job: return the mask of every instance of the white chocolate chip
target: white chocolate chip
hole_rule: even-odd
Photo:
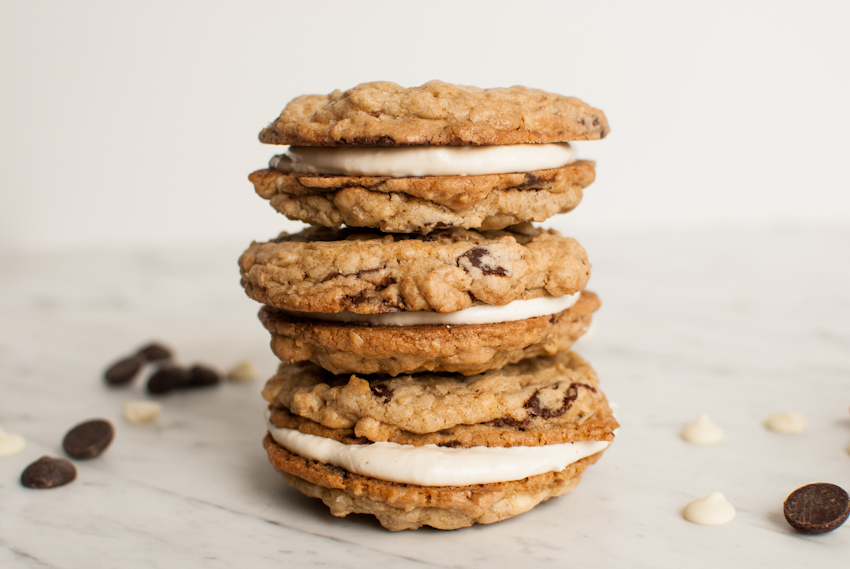
[[[0,457],[6,457],[18,454],[24,450],[26,446],[25,440],[21,435],[7,433],[0,428]]]
[[[772,431],[783,434],[802,434],[806,429],[807,423],[804,416],[795,412],[784,412],[773,415],[766,420],[765,427]]]
[[[247,360],[242,360],[227,372],[226,377],[230,380],[236,382],[248,382],[255,381],[257,377],[257,373],[255,368],[251,361]]]
[[[731,521],[735,518],[736,512],[733,506],[728,502],[723,494],[719,492],[714,492],[702,498],[692,501],[684,508],[683,515],[686,520],[701,525],[719,525],[727,523]]]
[[[161,403],[150,401],[145,401],[130,401],[125,403],[123,409],[125,419],[130,423],[137,424],[152,422],[158,417],[161,411],[162,407]]]
[[[724,432],[720,427],[709,418],[707,414],[703,413],[698,416],[695,421],[685,427],[680,436],[687,442],[698,445],[714,445],[720,443],[724,437]]]

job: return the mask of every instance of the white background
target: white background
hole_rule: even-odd
[[[578,237],[582,232],[705,227],[847,224],[850,218],[846,135],[850,129],[849,6],[846,2],[542,2],[446,1],[410,2],[153,1],[133,3],[89,0],[70,2],[0,2],[0,120],[0,249],[202,245],[216,243],[239,250],[252,239],[267,239],[290,224],[255,195],[245,176],[264,166],[274,150],[257,142],[257,134],[295,95],[326,92],[371,80],[391,80],[410,87],[434,79],[485,87],[523,84],[581,98],[606,112],[613,130],[607,140],[579,145],[581,156],[596,159],[598,176],[579,210],[553,222]]]

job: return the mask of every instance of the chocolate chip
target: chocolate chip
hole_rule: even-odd
[[[363,290],[355,295],[349,295],[348,297],[353,305],[358,305],[364,303],[368,300],[369,296],[369,291]]]
[[[110,422],[102,419],[96,419],[79,424],[68,432],[63,441],[63,448],[69,456],[78,459],[92,458],[100,455],[110,444],[114,437],[114,428]]]
[[[203,387],[215,385],[220,382],[220,375],[214,370],[208,367],[200,365],[196,365],[188,370],[189,380],[186,387]]]
[[[138,355],[143,356],[147,362],[152,362],[169,359],[172,357],[172,351],[167,347],[159,343],[154,342],[145,346],[138,351]]]
[[[523,183],[517,186],[516,185],[516,189],[523,190],[541,187],[544,182],[551,182],[554,178],[554,176],[549,176],[545,179],[541,176],[536,174],[530,173],[525,173]]]
[[[37,489],[46,489],[65,485],[75,480],[77,472],[76,467],[69,460],[62,458],[56,458],[48,456],[43,457],[29,465],[23,472],[21,476],[21,484],[27,487]]]
[[[128,383],[134,379],[145,362],[145,358],[138,354],[131,357],[120,360],[109,367],[104,373],[104,377],[107,382],[112,385],[120,385]]]
[[[577,400],[578,394],[578,388],[582,387],[596,393],[596,389],[586,384],[580,383],[571,383],[570,387],[566,391],[560,408],[552,409],[541,406],[539,396],[540,389],[536,390],[530,399],[525,402],[524,407],[529,410],[529,415],[540,417],[544,419],[550,419],[559,417],[566,413],[571,407],[573,401]]]
[[[383,400],[381,401],[386,404],[392,399],[393,393],[393,389],[389,386],[385,384],[373,384],[375,385],[370,385],[370,389],[373,395]]]
[[[488,262],[492,257],[491,251],[484,247],[474,247],[459,258],[460,265],[465,269],[461,260],[466,259],[472,267],[480,269],[485,276],[507,276],[508,274],[505,268]]]
[[[363,146],[394,146],[396,143],[395,139],[387,135],[383,135],[376,138],[373,138],[365,136],[356,136],[351,139],[343,139],[343,142],[354,145]]]
[[[185,369],[170,365],[162,366],[149,377],[147,385],[147,390],[152,394],[163,394],[179,388],[186,387],[190,381],[189,372]]]
[[[816,483],[801,487],[790,494],[784,503],[784,515],[789,524],[797,531],[807,534],[818,534],[834,530],[844,523],[850,513],[850,498],[844,490],[838,486],[827,483]]]
[[[531,417],[527,417],[521,421],[515,419],[511,417],[502,417],[493,420],[489,422],[485,423],[494,427],[510,427],[520,429],[527,426],[531,421]]]

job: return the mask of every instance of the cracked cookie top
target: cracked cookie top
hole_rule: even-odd
[[[483,435],[494,435],[495,446],[511,446],[504,430],[511,429],[539,438],[535,432],[557,429],[560,438],[609,437],[616,426],[604,395],[598,388],[598,378],[588,363],[575,353],[565,351],[554,355],[528,359],[477,375],[470,376],[448,373],[426,373],[393,377],[382,375],[334,375],[311,363],[283,364],[262,392],[273,412],[279,411],[278,420],[293,422],[287,415],[308,420],[322,427],[371,441],[392,440],[404,435],[406,444],[441,443],[432,436],[417,442],[424,435],[447,435],[465,446],[464,428],[478,431],[476,441]],[[317,435],[338,438],[335,433],[316,431]],[[547,444],[545,438],[539,441],[524,441],[525,444]],[[581,428],[594,424],[593,429]]]
[[[314,226],[295,234],[284,234],[270,242],[252,244],[239,259],[243,286],[250,297],[260,302],[288,310],[307,312],[349,312],[367,314],[406,311],[454,312],[478,304],[504,305],[514,300],[576,293],[584,289],[589,278],[590,266],[584,249],[573,239],[564,237],[555,230],[543,230],[526,223],[502,230],[482,231],[455,229],[434,231],[426,236],[415,234],[385,234],[375,230],[354,228],[334,229]]]
[[[577,99],[521,86],[488,89],[431,81],[419,87],[405,88],[391,82],[376,82],[364,83],[344,92],[337,90],[327,95],[303,95],[290,102],[276,119],[259,134],[262,143],[320,146],[366,145],[371,146],[452,145],[494,145],[604,139],[610,130],[604,113]]]

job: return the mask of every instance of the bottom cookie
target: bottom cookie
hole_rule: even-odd
[[[385,528],[391,531],[415,529],[425,525],[440,529],[457,529],[478,523],[486,524],[503,520],[528,511],[543,501],[572,491],[580,481],[582,473],[601,456],[600,452],[573,463],[560,471],[541,474],[515,481],[452,487],[433,487],[389,482],[352,473],[341,468],[301,457],[282,448],[268,434],[263,441],[270,461],[289,485],[308,496],[319,498],[327,505],[334,516],[343,517],[352,513],[364,513],[374,515]]]

